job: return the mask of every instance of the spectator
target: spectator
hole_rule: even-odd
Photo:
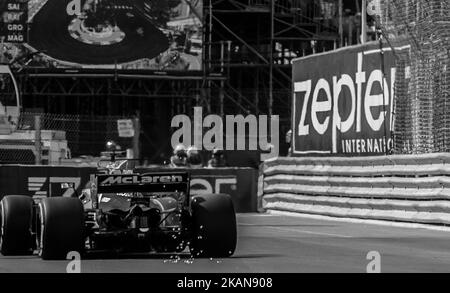
[[[211,158],[208,162],[208,167],[211,168],[226,167],[227,165],[225,157],[223,150],[216,148],[214,148],[212,152],[212,154]]]
[[[170,165],[173,167],[186,167],[187,165],[187,155],[185,146],[181,144],[180,144],[175,147],[172,157],[170,159]]]
[[[292,139],[293,132],[292,134],[292,129],[289,129],[286,134],[285,140],[288,145],[289,145],[289,147],[287,155],[289,158],[292,154],[292,149],[291,145]]]
[[[194,168],[202,168],[203,166],[202,159],[199,150],[194,146],[190,146],[187,151],[187,160],[189,167]]]
[[[290,144],[292,140],[292,131],[293,130],[289,129],[286,134],[285,140],[287,144]]]

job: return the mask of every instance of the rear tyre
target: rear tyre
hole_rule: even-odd
[[[15,255],[28,255],[33,253],[33,238],[31,230],[31,226],[33,210],[33,201],[31,197],[19,195],[10,195],[5,197],[0,201],[1,220],[0,243],[0,253],[6,256]]]
[[[47,198],[43,199],[39,206],[40,208],[41,231],[40,236],[40,250],[39,254],[44,260],[59,259],[66,259],[68,252],[75,251],[81,254],[84,248],[84,210],[81,201],[77,198],[55,197],[53,198]]]
[[[189,245],[192,256],[197,257],[229,257],[234,253],[237,242],[236,218],[233,203],[230,196],[226,194],[208,194],[206,195],[200,195],[192,197],[192,221],[193,237]]]

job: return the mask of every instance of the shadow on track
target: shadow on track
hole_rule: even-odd
[[[281,257],[285,255],[279,254],[272,254],[266,253],[268,254],[261,253],[259,254],[245,254],[237,255],[230,257],[233,259],[249,259],[266,258]]]
[[[160,259],[162,260],[174,258],[185,259],[191,259],[191,254],[187,252],[177,253],[149,253],[145,252],[139,253],[132,252],[134,253],[118,252],[107,252],[89,252],[82,255],[82,259],[90,260],[109,259],[119,259],[123,260],[124,259]]]
[[[103,259],[101,260],[110,259],[116,259],[120,260],[129,259],[149,259],[172,260],[178,259],[181,260],[187,260],[192,259],[191,254],[187,252],[177,253],[122,253],[100,252],[92,252],[82,255],[82,259],[89,260],[96,260]],[[279,257],[284,256],[280,254],[261,253],[257,254],[240,254],[234,255],[228,258],[212,258],[216,260],[231,259],[249,259],[266,258]],[[208,258],[200,258],[197,260],[206,259],[210,259]]]
[[[333,227],[337,227],[337,225],[327,225],[309,224],[303,225],[299,224],[295,224],[291,225],[287,224],[288,225],[278,224],[259,224],[245,223],[241,223],[237,225],[239,226],[246,227],[328,227],[332,228]]]

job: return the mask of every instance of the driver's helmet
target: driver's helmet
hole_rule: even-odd
[[[187,161],[190,167],[202,167],[202,159],[200,153],[200,152],[197,147],[193,146],[190,146],[187,151]]]

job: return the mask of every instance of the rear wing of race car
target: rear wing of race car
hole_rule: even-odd
[[[139,192],[183,192],[188,193],[189,189],[189,172],[166,172],[164,173],[161,172],[157,173],[133,174],[97,174],[97,193],[116,193]]]

